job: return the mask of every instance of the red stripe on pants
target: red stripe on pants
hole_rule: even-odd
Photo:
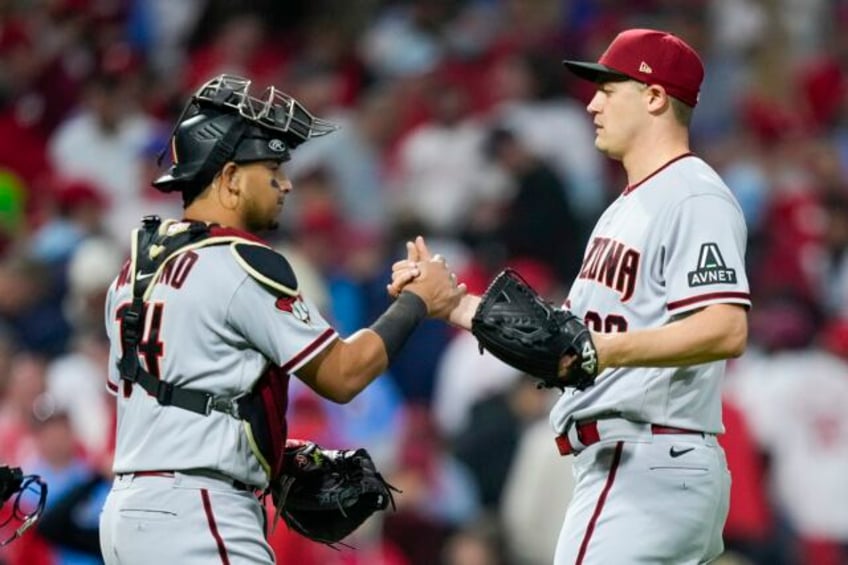
[[[623,447],[623,441],[618,441],[616,446],[607,481],[603,489],[596,505],[595,510],[587,527],[586,532],[582,541],[575,565],[582,565],[591,538],[609,492],[614,482],[616,474],[621,458]]]
[[[211,503],[207,489],[201,489],[201,494],[204,508],[207,518],[210,530],[216,542],[220,558],[223,565],[229,565],[229,561],[225,545],[219,533],[215,520],[211,505]]]

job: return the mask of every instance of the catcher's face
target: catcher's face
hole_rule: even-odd
[[[278,216],[284,204],[285,197],[292,188],[292,184],[286,175],[281,162],[268,160],[244,164],[240,166],[243,170],[243,200],[241,208],[243,224],[250,232],[258,232],[276,229],[278,225]]]
[[[640,138],[646,127],[647,120],[650,115],[647,110],[645,93],[646,85],[630,80],[600,83],[594,96],[587,107],[587,111],[591,114],[596,129],[595,146],[609,157],[620,160],[633,147],[642,142]]]

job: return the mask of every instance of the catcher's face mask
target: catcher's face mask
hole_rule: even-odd
[[[329,134],[338,128],[334,124],[314,116],[300,103],[289,95],[273,87],[266,88],[258,97],[250,93],[251,81],[245,78],[225,74],[214,78],[201,86],[186,105],[176,123],[169,142],[172,165],[166,173],[153,182],[153,186],[164,192],[183,190],[188,184],[196,189],[205,187],[227,161],[244,162],[267,160],[287,161],[291,150],[307,140]],[[159,157],[160,164],[165,153],[164,149]]]
[[[21,469],[2,466],[0,470],[0,526],[0,547],[6,546],[19,537],[36,523],[43,513],[46,502],[47,492],[47,486],[38,475],[23,475]]]

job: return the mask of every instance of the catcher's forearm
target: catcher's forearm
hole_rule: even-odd
[[[453,325],[469,331],[472,325],[472,319],[481,301],[481,297],[476,295],[468,294],[461,299],[459,304],[451,313],[448,321]]]
[[[370,328],[361,330],[343,340],[338,340],[298,371],[298,377],[322,396],[336,402],[345,403],[351,400],[387,368],[391,360],[421,320],[426,317],[427,307],[421,298],[410,292],[404,292]]]
[[[740,356],[744,351],[747,340],[747,319],[744,307],[728,304],[717,304],[708,307],[690,316],[658,328],[639,330],[624,333],[602,334],[593,333],[593,339],[598,353],[600,368],[632,366],[649,366],[659,367],[692,365]]]
[[[338,403],[346,403],[351,400],[378,376],[384,372],[388,365],[388,359],[382,339],[373,331],[362,329],[345,339],[339,339],[297,371],[298,378],[323,397]]]
[[[428,311],[427,304],[417,294],[407,291],[402,291],[396,300],[369,328],[378,335],[383,341],[388,359],[391,360],[397,353],[415,328],[427,315]]]

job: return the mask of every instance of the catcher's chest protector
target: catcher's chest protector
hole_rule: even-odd
[[[204,222],[163,222],[154,216],[145,218],[143,228],[134,230],[129,274],[133,298],[131,306],[124,311],[121,321],[123,355],[119,363],[121,378],[140,385],[163,406],[174,406],[206,416],[213,411],[223,412],[242,421],[250,447],[270,479],[278,478],[282,469],[287,429],[285,416],[289,375],[281,370],[267,370],[250,390],[235,398],[222,398],[203,391],[175,386],[148,373],[139,361],[138,347],[143,331],[144,303],[170,262],[187,251],[213,245],[229,245],[234,258],[247,273],[269,291],[282,297],[298,297],[297,281],[293,271],[285,258],[266,246],[235,235],[218,236]]]

